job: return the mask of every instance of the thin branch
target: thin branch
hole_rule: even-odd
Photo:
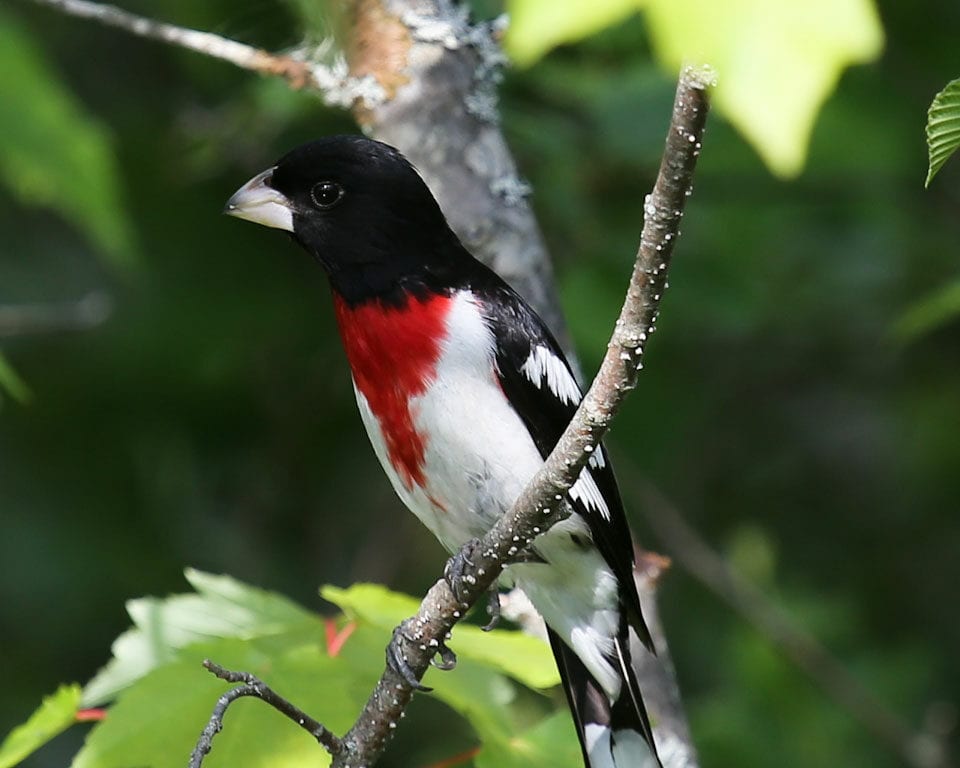
[[[116,6],[84,0],[32,0],[37,4],[51,7],[69,15],[90,20],[131,33],[136,36],[165,43],[228,62],[241,68],[272,76],[283,77],[293,89],[309,88],[318,91],[329,105],[351,106],[355,100],[368,100],[373,103],[382,98],[382,89],[370,78],[350,78],[342,58],[332,66],[306,61],[294,55],[277,54],[218,35],[175,25],[131,13]]]
[[[797,624],[792,617],[774,603],[755,585],[736,571],[707,543],[674,506],[652,484],[636,481],[629,484],[642,499],[647,519],[663,545],[690,574],[768,637],[774,646],[821,687],[825,692],[864,726],[878,742],[886,745],[913,768],[952,768],[953,764],[943,738],[928,732],[917,731],[856,678],[847,667],[811,634]]]
[[[213,738],[222,730],[224,715],[231,704],[242,697],[251,696],[266,702],[309,733],[330,753],[335,754],[342,749],[342,742],[324,726],[275,692],[258,678],[250,673],[230,671],[209,660],[205,660],[202,665],[216,676],[228,682],[244,684],[228,691],[220,697],[207,724],[190,756],[189,768],[200,768],[204,758],[211,751]]]
[[[602,438],[629,390],[635,387],[646,341],[654,329],[657,313],[701,143],[708,107],[706,90],[713,78],[708,71],[687,67],[680,77],[663,159],[653,193],[646,198],[640,246],[628,292],[600,371],[553,452],[515,503],[471,552],[472,565],[466,570],[464,603],[458,603],[445,581],[438,581],[426,595],[417,614],[403,624],[404,633],[411,641],[404,644],[405,660],[419,680],[436,652],[468,608],[483,595],[506,565],[564,514],[562,500]],[[412,695],[412,688],[388,665],[355,725],[343,738],[344,749],[334,757],[332,768],[375,764]]]

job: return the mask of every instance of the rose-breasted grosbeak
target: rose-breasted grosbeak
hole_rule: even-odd
[[[555,339],[535,312],[498,276],[471,256],[449,227],[435,199],[411,164],[395,148],[358,136],[334,136],[303,145],[245,184],[227,203],[226,213],[287,232],[324,267],[332,289],[337,322],[350,366],[359,409],[374,449],[399,497],[451,552],[486,532],[511,505],[551,451],[581,400],[581,391]],[[546,622],[587,765],[593,768],[658,766],[649,724],[631,662],[630,636],[651,647],[634,583],[632,543],[616,483],[603,447],[598,447],[567,497],[574,513],[533,541],[531,558],[510,566],[501,579],[522,588]]]

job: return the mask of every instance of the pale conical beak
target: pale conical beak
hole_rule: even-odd
[[[289,200],[281,193],[269,186],[275,168],[271,168],[256,176],[241,187],[228,201],[223,212],[230,215],[269,227],[285,230],[290,232],[294,231],[292,206]]]

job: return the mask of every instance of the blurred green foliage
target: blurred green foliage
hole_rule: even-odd
[[[21,201],[52,207],[87,234],[103,254],[123,264],[133,258],[133,243],[123,200],[119,190],[117,170],[106,132],[75,100],[53,69],[48,66],[40,49],[20,23],[5,10],[0,15],[0,68],[4,73],[4,109],[0,114],[0,175]]]
[[[581,40],[639,10],[648,23],[651,47],[664,70],[672,74],[685,65],[710,65],[716,77],[712,95],[713,111],[726,117],[755,148],[774,173],[790,178],[802,171],[817,113],[848,65],[873,61],[883,48],[883,31],[872,0],[737,0],[595,0],[589,4],[573,0],[506,0],[511,22],[504,45],[515,61],[528,66],[557,45]]]
[[[23,3],[5,4],[1,20],[29,52],[16,68],[45,73],[39,93],[59,93],[69,131],[44,134],[45,161],[81,154],[92,124],[112,149],[100,166],[115,168],[117,232],[128,226],[139,259],[127,269],[70,212],[99,198],[95,179],[68,191],[69,202],[28,198],[0,187],[0,304],[71,301],[95,290],[110,294],[114,313],[97,329],[2,339],[4,355],[35,396],[27,407],[6,401],[0,415],[0,734],[20,723],[64,680],[88,680],[108,660],[110,643],[127,625],[123,602],[133,597],[180,591],[183,565],[223,572],[290,596],[311,609],[333,611],[316,597],[317,584],[372,581],[418,595],[438,576],[445,554],[393,496],[362,433],[320,270],[277,236],[218,216],[236,186],[296,143],[324,133],[355,130],[347,116],[227,65],[129,37]],[[958,278],[960,165],[948,162],[926,192],[925,109],[955,68],[959,6],[945,0],[917,7],[886,0],[878,4],[888,44],[877,64],[847,71],[816,125],[806,171],[790,184],[775,180],[723,119],[712,119],[659,327],[639,386],[608,441],[619,464],[634,528],[645,544],[658,548],[627,480],[636,471],[655,481],[700,531],[831,647],[863,682],[913,726],[951,727],[960,683],[960,623],[955,586],[960,580],[960,324],[954,312],[904,342],[895,333],[899,317]],[[586,369],[596,367],[620,302],[639,232],[641,203],[655,176],[674,84],[653,66],[644,21],[633,19],[576,45],[559,48],[529,70],[508,72],[502,92],[503,127],[535,192],[533,200],[556,261],[563,300]],[[660,593],[667,631],[705,768],[821,765],[897,766],[899,760],[682,570],[672,570]],[[129,0],[124,7],[276,49],[301,42],[296,23],[280,3],[247,1]],[[425,766],[471,747],[472,731],[434,698],[419,696],[385,759],[385,766]],[[11,97],[6,73],[0,99],[0,146],[8,146],[38,105]],[[76,727],[30,759],[35,768],[64,765],[80,744]],[[204,672],[185,673],[183,686],[206,685]]]

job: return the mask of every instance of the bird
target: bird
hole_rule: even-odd
[[[288,233],[319,265],[328,277],[336,322],[348,362],[360,415],[375,453],[399,498],[452,554],[484,534],[508,510],[554,447],[582,398],[582,391],[557,340],[531,306],[492,270],[475,258],[450,228],[437,201],[414,166],[394,147],[360,135],[335,135],[299,145],[238,189],[225,205],[224,213]],[[599,444],[565,498],[572,514],[533,540],[526,557],[504,570],[500,584],[521,588],[544,619],[587,768],[659,768],[660,764],[631,656],[631,638],[654,652],[633,577],[634,553],[623,505],[607,453]]]

